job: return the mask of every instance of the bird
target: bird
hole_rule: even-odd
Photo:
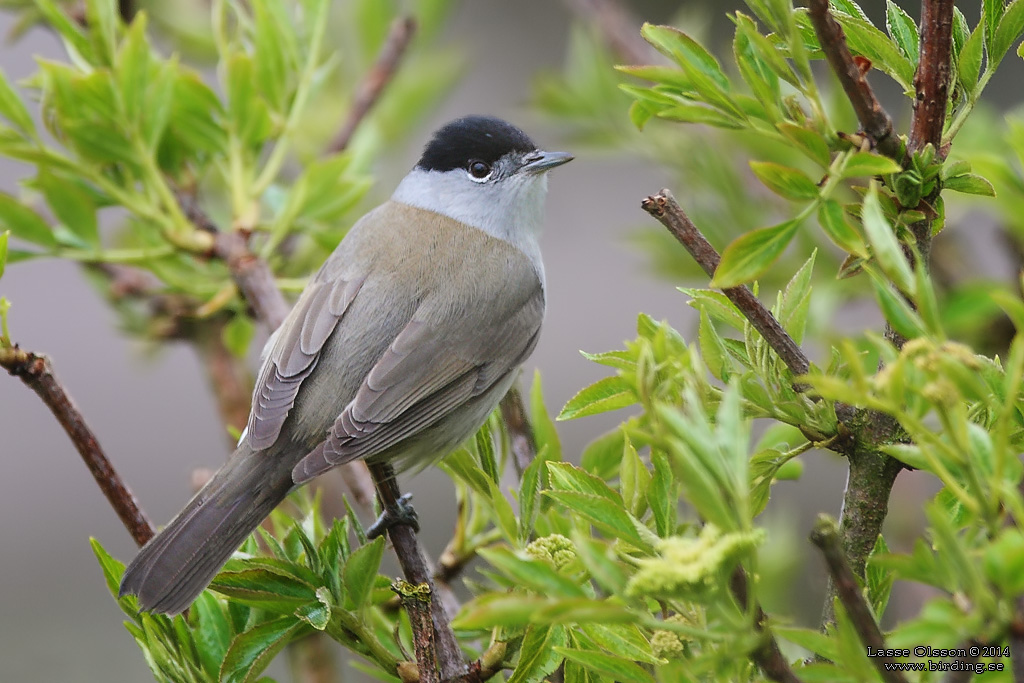
[[[359,459],[404,470],[425,467],[448,454],[479,429],[515,381],[520,367],[537,345],[546,305],[545,275],[537,237],[543,223],[548,171],[574,159],[570,153],[542,151],[520,128],[493,116],[470,115],[449,122],[434,132],[412,170],[400,181],[391,198],[359,219],[309,282],[283,323],[267,340],[256,381],[249,418],[235,451],[185,507],[140,550],[123,575],[119,595],[136,594],[140,610],[173,615],[186,610],[244,541],[291,491],[334,467]]]

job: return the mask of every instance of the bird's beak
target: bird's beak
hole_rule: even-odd
[[[574,159],[573,155],[563,152],[547,152],[538,150],[526,156],[521,171],[532,175],[541,174],[551,169],[564,164]]]

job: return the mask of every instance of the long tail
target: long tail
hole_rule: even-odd
[[[292,486],[291,469],[280,455],[253,451],[242,445],[214,476],[164,529],[147,543],[127,568],[120,584],[120,595],[136,594],[142,610],[176,615],[185,610],[208,585],[233,552],[287,495]]]

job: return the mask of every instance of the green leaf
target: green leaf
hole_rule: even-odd
[[[876,621],[881,621],[888,603],[895,577],[894,572],[889,568],[880,565],[872,561],[874,557],[888,554],[889,550],[883,536],[879,534],[865,569],[865,580],[868,599],[872,607]]]
[[[673,494],[674,488],[674,480],[668,459],[664,452],[653,448],[650,456],[654,472],[648,494],[648,502],[654,518],[657,532],[660,537],[665,537],[673,533],[675,528],[678,509],[677,497]]]
[[[855,54],[859,54],[871,60],[872,66],[886,73],[896,80],[906,90],[912,90],[915,67],[914,63],[904,55],[900,48],[883,32],[864,19],[839,13],[834,16],[843,28],[851,51]]]
[[[297,71],[298,53],[295,33],[283,3],[279,0],[269,1],[265,0],[253,5],[253,15],[255,27],[254,40],[255,73],[259,87],[274,110],[282,113],[287,112],[288,106],[289,75]]]
[[[942,185],[943,189],[969,194],[994,197],[996,193],[992,184],[985,177],[975,174],[968,173],[949,178],[943,181]]]
[[[551,489],[590,494],[604,498],[622,506],[622,497],[609,486],[606,482],[580,468],[569,463],[557,462],[549,462],[547,467]],[[621,450],[617,455],[621,458]]]
[[[887,157],[872,153],[864,152],[857,152],[849,157],[843,169],[842,177],[846,178],[885,175],[902,171],[902,167],[895,161]]]
[[[93,40],[96,55],[101,65],[106,66],[113,64],[116,39],[116,33],[119,22],[117,14],[116,3],[111,0],[86,0],[85,7],[86,24],[89,28],[88,34]]]
[[[984,43],[984,22],[981,22],[973,31],[961,50],[957,67],[958,79],[965,92],[970,93],[974,91],[980,75]]]
[[[914,64],[918,64],[919,52],[919,35],[917,26],[913,19],[901,8],[890,0],[886,0],[886,27],[890,35],[903,54]]]
[[[226,609],[212,592],[204,591],[197,598],[190,609],[190,619],[193,623],[192,633],[196,643],[196,650],[203,668],[211,679],[215,679],[218,675],[221,664],[231,643],[233,633]]]
[[[800,221],[793,219],[774,226],[751,231],[741,236],[728,245],[722,255],[721,261],[710,286],[718,288],[729,288],[750,282],[761,275],[779,258],[794,236]]]
[[[125,565],[111,556],[100,543],[97,539],[90,537],[90,544],[102,570],[107,587],[112,596],[117,597],[119,593],[121,579],[125,569]]]
[[[585,532],[578,529],[572,529],[571,536],[580,561],[595,582],[611,594],[615,595],[619,594],[624,590],[627,580],[621,561],[607,543],[592,538],[589,531]]]
[[[385,544],[385,538],[381,535],[368,544],[364,545],[353,552],[345,563],[343,569],[344,584],[346,589],[346,601],[351,604],[353,610],[359,610],[368,602],[383,555]]]
[[[845,210],[837,201],[829,199],[822,202],[818,212],[818,221],[825,232],[834,243],[845,251],[863,259],[868,259],[868,251],[864,241],[847,219]]]
[[[666,661],[653,655],[650,644],[645,636],[635,624],[593,623],[585,623],[580,625],[581,630],[597,644],[609,653],[632,661],[650,664],[660,664]]]
[[[26,135],[33,137],[37,135],[33,120],[22,100],[19,93],[13,88],[4,72],[0,69],[0,114]]]
[[[145,94],[150,81],[150,51],[146,33],[146,14],[140,13],[129,28],[118,52],[116,62],[116,77],[127,122],[131,125],[136,125],[139,119],[144,113]]]
[[[91,195],[81,188],[78,183],[41,170],[34,184],[42,193],[57,219],[74,234],[88,244],[94,246],[99,246],[99,236],[96,207]]]
[[[719,88],[726,91],[729,87],[728,79],[717,60],[702,46],[683,32],[673,27],[645,23],[640,30],[645,39],[661,52],[673,60],[689,74],[695,71],[710,79]]]
[[[8,230],[15,237],[44,247],[53,248],[57,246],[57,242],[48,224],[37,213],[6,193],[0,192],[0,226]]]
[[[647,549],[650,544],[642,539],[638,531],[638,525],[625,509],[619,504],[597,495],[571,491],[545,491],[544,494],[564,506],[576,516],[586,519],[603,532],[628,542],[638,548]]]
[[[292,616],[286,616],[263,623],[239,635],[233,640],[221,666],[219,680],[223,683],[253,683],[279,652],[289,643],[309,628],[304,622]]]
[[[0,279],[3,276],[7,262],[8,256],[8,246],[10,231],[4,231],[0,233]]]
[[[826,141],[819,133],[804,127],[788,122],[777,124],[777,129],[801,151],[808,157],[824,168],[828,168],[830,163],[830,152]]]
[[[264,609],[291,614],[297,606],[316,600],[315,588],[308,583],[297,579],[279,569],[275,569],[265,566],[223,570],[211,583],[210,588],[220,593],[245,604],[257,606]]]
[[[712,376],[721,381],[727,381],[732,371],[732,362],[724,343],[705,308],[700,309],[700,320],[698,328],[698,340],[702,358]]]
[[[543,391],[540,372],[536,370],[530,396],[531,418],[538,451],[547,448],[546,457],[552,461],[560,461],[562,457],[561,445],[556,428],[544,404]]]
[[[500,474],[495,456],[495,452],[493,438],[489,421],[478,429],[474,437],[474,444],[480,467],[494,483],[500,484]]]
[[[238,313],[225,325],[222,331],[222,340],[226,348],[237,358],[244,358],[248,351],[252,339],[255,333],[255,323],[244,313]]]
[[[635,663],[619,657],[591,650],[583,650],[558,647],[553,649],[566,658],[566,659],[609,679],[621,683],[654,683],[655,679],[645,670]]]
[[[576,598],[587,597],[582,588],[574,581],[561,575],[547,563],[538,559],[523,559],[505,546],[479,549],[480,555],[490,564],[515,583],[514,585],[532,590],[550,599],[564,597]]]
[[[743,34],[750,43],[757,56],[780,78],[798,88],[802,88],[803,84],[789,65],[785,57],[772,42],[758,31],[752,19],[737,11],[733,17],[737,25],[737,33]]]
[[[1019,38],[1024,27],[1024,0],[1014,0],[1010,4],[1006,5],[1005,10],[991,37],[991,43],[989,47],[989,60],[993,67],[1001,61],[1013,43]]]
[[[539,496],[542,489],[547,488],[547,448],[540,450],[523,472],[520,484],[520,489],[518,498],[520,511],[519,520],[519,540],[525,543],[531,536],[540,504]]]
[[[461,630],[483,630],[499,626],[511,629],[524,627],[532,622],[541,609],[552,603],[547,597],[526,595],[521,592],[504,593],[486,593],[466,604],[453,621],[454,628]]]
[[[612,376],[603,379],[581,390],[567,402],[556,419],[560,421],[569,420],[616,410],[636,404],[637,397],[630,383],[618,376]]]
[[[321,587],[317,589],[317,595],[318,601],[308,603],[297,608],[294,613],[295,616],[318,631],[324,631],[330,623],[332,614],[330,590],[326,587]],[[373,579],[377,578],[375,573],[370,576]]]
[[[662,110],[657,113],[658,118],[688,123],[705,124],[726,129],[739,129],[743,127],[743,123],[737,118],[708,107],[696,104],[684,104],[680,103]]]
[[[925,335],[925,327],[920,318],[901,295],[894,291],[888,282],[872,268],[865,268],[871,279],[873,288],[881,309],[885,318],[899,334],[905,338],[910,339]]]
[[[804,201],[817,198],[820,190],[815,183],[802,172],[796,169],[769,162],[751,161],[750,166],[755,175],[772,191],[787,199],[794,201]]]
[[[634,517],[641,518],[646,510],[648,490],[651,479],[651,474],[639,456],[635,448],[627,437],[623,450],[620,471],[620,488],[625,507]]]
[[[736,30],[733,46],[735,60],[742,76],[757,98],[765,108],[767,112],[772,112],[771,120],[777,120],[782,103],[778,76],[774,71],[759,55],[747,34]]]
[[[793,276],[787,284],[782,294],[781,301],[781,306],[778,312],[779,321],[797,344],[802,342],[810,299],[810,290],[811,276],[817,251],[815,249],[810,257]]]
[[[507,683],[538,683],[557,669],[563,658],[553,650],[556,645],[564,645],[567,641],[566,631],[562,626],[540,625],[531,625],[527,629],[520,647],[519,658],[515,668]]]
[[[872,254],[886,276],[890,278],[902,292],[913,295],[915,288],[915,283],[910,266],[905,257],[892,225],[884,214],[878,196],[878,189],[876,183],[872,182],[862,206],[862,221],[867,239],[872,249]]]

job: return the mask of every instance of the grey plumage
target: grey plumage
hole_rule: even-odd
[[[507,390],[517,369],[536,344],[544,311],[543,275],[538,262],[512,243],[438,213],[391,200],[362,218],[314,277],[279,331],[273,336],[259,374],[246,433],[228,461],[166,528],[146,545],[124,573],[120,594],[135,593],[142,609],[173,614],[185,610],[244,539],[294,487],[336,465],[358,458],[388,460],[401,468],[422,465],[449,452],[477,429]]]

